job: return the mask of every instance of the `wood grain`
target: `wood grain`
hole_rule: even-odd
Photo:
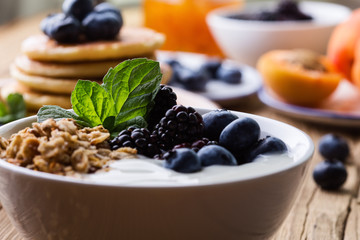
[[[359,191],[360,129],[355,129],[337,128],[324,125],[301,121],[289,118],[275,112],[259,103],[257,99],[253,98],[229,108],[230,109],[252,113],[286,122],[304,131],[311,137],[315,144],[316,148],[315,154],[308,167],[305,179],[298,196],[291,211],[278,232],[270,239],[275,240],[343,240],[355,240],[360,239],[360,195]],[[312,171],[317,163],[323,160],[317,150],[317,145],[320,138],[325,134],[330,132],[335,133],[346,138],[350,144],[351,152],[351,156],[346,165],[348,172],[348,178],[344,186],[338,191],[333,192],[320,190],[315,184],[312,178]],[[17,54],[19,54],[21,41],[27,36],[39,31],[38,25],[44,14],[28,19],[16,21],[7,25],[0,27],[0,78],[8,77],[8,68]],[[21,239],[7,217],[0,205],[0,239],[11,239],[16,240]],[[137,25],[141,24],[141,13],[136,9],[130,9],[123,14],[126,16],[125,22],[133,25]]]

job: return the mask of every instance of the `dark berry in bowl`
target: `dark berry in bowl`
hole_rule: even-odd
[[[110,40],[116,38],[123,24],[123,19],[115,13],[110,11],[102,13],[96,12],[94,11],[89,14],[83,19],[82,23],[86,37],[90,40]]]
[[[171,169],[178,172],[185,173],[189,173],[196,172],[201,170],[201,164],[200,159],[196,153],[192,150],[187,148],[182,148],[180,149],[173,150],[169,152],[167,152],[164,156],[165,160],[164,165],[165,168]]]
[[[202,116],[191,107],[187,107],[180,105],[174,105],[170,110],[166,111],[165,115],[155,127],[153,131],[153,134],[158,136],[159,144],[160,148],[164,150],[172,149],[175,145],[185,143],[191,143],[202,138],[203,136],[203,130],[204,128]]]
[[[120,132],[117,137],[116,137],[110,141],[110,146],[113,151],[122,147],[129,147],[137,149],[138,153],[149,157],[153,157],[161,153],[159,148],[157,144],[157,137],[153,135],[145,128],[141,128],[129,127],[129,128]]]
[[[259,140],[257,144],[252,148],[249,155],[250,155],[248,160],[251,161],[261,154],[277,154],[286,153],[288,150],[286,144],[280,139],[275,137],[269,136],[267,137]]]
[[[336,190],[340,188],[345,182],[347,178],[347,172],[345,167],[343,163],[337,160],[333,161],[326,160],[321,162],[316,165],[313,171],[313,178],[318,185],[323,189],[328,190]]]
[[[228,125],[224,128],[220,135],[219,141],[219,145],[220,145],[230,150],[230,152],[236,156],[241,155],[248,149],[255,144],[258,140],[260,136],[260,127],[258,123],[252,118],[245,117],[243,118],[237,119],[233,121]]]
[[[201,65],[200,70],[202,72],[207,75],[207,77],[212,79],[216,79],[217,76],[216,75],[217,70],[221,67],[222,63],[223,62],[219,59],[217,59],[213,58],[215,59],[210,59],[206,61]]]
[[[176,83],[180,85],[184,88],[191,91],[205,91],[206,85],[209,79],[207,77],[204,73],[200,71],[196,71],[189,68],[181,65],[178,65],[173,67],[173,72],[174,78],[172,79],[172,83]]]
[[[219,165],[228,165],[232,166],[237,165],[237,161],[235,157],[231,154],[231,152],[226,149],[225,148],[218,145],[210,145],[204,147],[200,149],[198,153],[197,153],[200,159],[202,166]]]
[[[159,90],[156,95],[154,101],[154,105],[149,115],[148,120],[148,129],[153,130],[154,127],[158,124],[162,117],[164,117],[167,110],[171,109],[173,106],[177,104],[177,96],[171,87],[161,84]]]
[[[333,160],[339,160],[343,162],[344,162],[349,155],[349,146],[346,140],[343,138],[337,135],[333,134],[325,134],[319,141],[319,151],[322,156],[326,159]]]
[[[210,139],[210,140],[219,141],[219,137],[223,129],[230,123],[238,118],[237,116],[233,114],[230,111],[223,109],[219,110],[214,110],[207,113],[202,116],[203,117],[204,125],[204,137],[206,137]]]
[[[81,21],[93,10],[93,5],[91,0],[65,0],[63,3],[62,7],[63,13],[67,14],[65,15],[70,15]]]
[[[231,84],[236,84],[241,83],[242,79],[242,73],[238,68],[225,66],[220,66],[222,67],[219,67],[216,73],[216,78],[224,82]]]
[[[61,12],[57,14],[53,14],[49,16],[42,20],[41,25],[42,30],[46,35],[60,43],[74,43],[78,41],[81,33],[81,25],[79,21],[75,18],[71,16],[67,16]]]

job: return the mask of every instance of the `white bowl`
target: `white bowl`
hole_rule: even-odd
[[[212,174],[216,168],[224,169],[224,173],[231,168],[232,176],[228,178],[188,184],[177,184],[164,186],[138,185],[132,186],[114,183],[97,183],[39,172],[16,166],[0,159],[0,200],[12,222],[25,239],[124,239],[129,240],[152,239],[170,239],[175,240],[196,239],[265,239],[271,236],[279,227],[289,212],[305,174],[306,167],[313,154],[314,146],[310,138],[303,132],[289,125],[273,120],[249,114],[233,112],[240,117],[251,117],[257,121],[264,133],[280,138],[288,145],[292,159],[285,162],[275,158],[270,161],[255,162],[239,166],[225,167],[217,166],[208,168],[198,173],[182,175],[195,177],[205,173]],[[36,117],[28,117],[0,127],[0,135],[6,137],[36,121]],[[207,110],[199,110],[201,114]]]
[[[258,12],[265,9],[273,9],[279,1],[253,2],[247,1],[241,10],[227,7],[215,10],[209,13],[207,17],[207,22],[211,32],[219,46],[227,57],[252,66],[255,66],[258,59],[262,54],[274,49],[287,49],[302,48],[312,50],[316,52],[324,54],[326,49],[329,38],[335,26],[347,19],[351,12],[350,8],[337,4],[322,2],[303,1],[299,2],[299,7],[303,12],[312,16],[314,20],[308,21],[282,21],[273,22],[242,20],[227,18],[226,16],[238,13],[249,13]]]

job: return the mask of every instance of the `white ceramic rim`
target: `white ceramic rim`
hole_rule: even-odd
[[[299,7],[311,11],[308,13],[315,18],[311,21],[254,21],[233,19],[225,17],[226,15],[244,12],[233,7],[222,7],[208,13],[206,18],[208,25],[220,28],[231,29],[235,31],[241,29],[245,30],[270,32],[277,31],[305,31],[311,29],[315,29],[327,27],[332,27],[346,20],[351,15],[351,9],[343,5],[325,2],[305,1],[299,2]],[[250,7],[261,6],[262,2],[245,2],[246,6]],[[325,13],[329,16],[330,21],[324,21],[321,16],[321,15]],[[335,11],[329,12],[327,8]]]
[[[278,174],[298,166],[310,160],[314,152],[314,144],[309,136],[302,131],[288,124],[275,120],[256,115],[241,112],[231,111],[236,114],[240,113],[243,117],[249,117],[255,119],[256,121],[260,120],[271,123],[273,125],[281,126],[290,130],[295,131],[306,139],[306,142],[309,146],[303,154],[299,158],[299,159],[286,166],[279,169],[274,169],[265,173],[257,172],[249,177],[241,180],[234,179],[229,181],[223,181],[216,183],[201,183],[194,185],[186,185],[164,186],[130,186],[118,184],[100,183],[91,182],[80,179],[61,176],[49,173],[41,172],[32,170],[12,164],[0,159],[0,167],[16,173],[25,175],[49,181],[54,181],[72,184],[79,184],[96,187],[105,187],[128,188],[151,188],[155,189],[160,188],[162,189],[167,188],[193,188],[219,185],[224,184],[230,184],[238,182],[244,182],[269,176],[274,174]],[[34,122],[37,120],[36,116],[30,116],[7,124],[0,127],[0,132],[5,127],[11,129],[15,128],[18,124],[29,121]],[[214,109],[197,109],[202,114]]]

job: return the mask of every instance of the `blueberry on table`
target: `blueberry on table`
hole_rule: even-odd
[[[237,165],[237,161],[235,157],[231,154],[231,152],[226,149],[225,148],[218,145],[210,145],[204,147],[199,150],[198,154],[202,166],[219,165]]]
[[[229,111],[224,109],[220,109],[222,110],[214,110],[207,113],[203,115],[204,127],[204,136],[211,140],[218,141],[219,141],[219,137],[222,131],[228,124],[237,119],[238,119],[238,117]]]
[[[326,159],[333,160],[339,160],[343,162],[344,162],[349,155],[349,147],[347,141],[343,138],[334,134],[325,134],[319,141],[319,151],[322,156]]]
[[[236,156],[238,155],[242,155],[244,151],[254,145],[258,140],[260,136],[260,127],[258,123],[252,118],[245,117],[243,118],[237,119],[233,121],[224,128],[220,135],[219,141],[219,145],[220,145],[228,149],[233,154]]]
[[[179,148],[181,149],[176,149],[166,153],[164,156],[165,161],[164,163],[164,167],[178,172],[185,173],[189,173],[196,172],[201,170],[201,164],[200,159],[197,154],[193,150],[186,148]]]
[[[55,40],[60,43],[73,43],[78,41],[81,33],[81,25],[79,21],[75,18],[71,16],[67,16],[61,12],[57,14],[53,14],[49,16],[42,20],[41,24],[41,28],[44,33]]]
[[[253,148],[250,152],[248,161],[251,161],[261,154],[279,154],[284,153],[288,151],[286,144],[280,139],[275,137],[269,136],[265,138],[258,141],[258,142]]]
[[[82,24],[84,28],[84,32],[86,36],[89,40],[109,40],[115,38],[119,32],[123,24],[123,20],[116,13],[108,11],[108,12],[101,13],[93,11],[89,14],[83,19]]]
[[[67,14],[65,15],[70,15],[81,21],[93,10],[93,5],[91,0],[65,0],[63,3],[62,7],[63,13]]]
[[[222,66],[220,67],[219,67],[216,73],[216,78],[224,82],[231,84],[237,84],[241,83],[242,79],[242,74],[240,70],[238,68],[226,66]]]
[[[313,171],[313,178],[318,185],[323,189],[328,190],[335,190],[339,188],[343,185],[347,178],[347,173],[346,169],[344,165],[341,161],[336,160],[334,161],[326,160],[321,162],[316,165]]]

